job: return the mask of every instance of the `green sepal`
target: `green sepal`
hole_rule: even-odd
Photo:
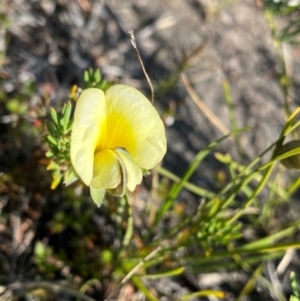
[[[151,174],[151,172],[147,169],[141,168],[143,175],[143,176],[147,176]]]
[[[74,168],[71,166],[67,171],[64,176],[64,180],[63,182],[66,186],[70,185],[78,179],[79,177],[76,172]]]
[[[99,208],[102,203],[105,196],[106,190],[107,189],[96,189],[90,188],[90,193],[93,200],[95,204],[96,204]]]

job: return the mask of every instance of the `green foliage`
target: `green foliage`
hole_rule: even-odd
[[[290,275],[290,281],[293,293],[293,295],[291,295],[290,300],[291,301],[298,301],[300,300],[300,296],[298,283],[297,278],[295,272],[291,272]]]
[[[241,225],[239,224],[231,225],[226,219],[220,218],[214,218],[204,223],[199,227],[199,231],[197,232],[197,236],[199,240],[203,246],[206,250],[217,245],[226,245],[235,240],[241,238]]]
[[[55,277],[55,273],[59,271],[62,266],[62,263],[53,258],[53,251],[47,246],[41,242],[36,242],[34,249],[34,259],[39,271],[40,272],[50,278],[50,279]]]
[[[53,189],[57,187],[63,177],[63,175],[70,167],[70,137],[72,126],[71,114],[72,110],[72,106],[69,101],[63,108],[60,117],[57,113],[52,107],[50,112],[52,121],[47,123],[47,128],[50,134],[45,137],[50,149],[46,154],[47,157],[51,159],[47,169],[52,171],[53,181],[51,187]],[[70,172],[68,172],[67,176],[68,183],[71,182],[70,177]],[[72,181],[76,180],[72,178]]]
[[[284,94],[284,106],[286,118],[290,115],[292,110],[290,107],[292,103],[294,83],[290,70],[290,66],[288,66],[284,52],[284,45],[299,45],[300,39],[299,40],[300,16],[300,4],[295,4],[289,0],[283,0],[279,1],[275,0],[263,0],[264,6],[263,6],[265,17],[269,26],[273,40],[276,53],[278,80]],[[280,30],[277,24],[278,18],[284,24]]]
[[[6,106],[9,112],[17,114],[24,115],[26,112],[28,108],[28,105],[24,102],[16,98],[12,98],[11,100],[10,98],[6,104]]]
[[[283,1],[265,0],[265,10],[266,18],[268,21],[273,34],[273,38],[275,39],[276,43],[284,43],[299,44],[299,40],[298,37],[300,32],[299,28],[300,24],[300,16],[299,11],[300,5],[291,5],[290,2],[292,1]],[[279,31],[275,24],[274,17],[289,18],[290,20],[284,28]]]
[[[273,0],[264,0],[265,9],[271,12],[272,14],[277,15],[285,15],[295,11],[299,10],[300,6],[299,4],[293,4],[291,0],[281,0],[277,1]]]
[[[106,91],[113,83],[114,82],[105,81],[107,80],[103,79],[101,73],[99,69],[94,69],[90,68],[84,72],[84,80],[83,89],[92,88],[98,88],[104,91]]]

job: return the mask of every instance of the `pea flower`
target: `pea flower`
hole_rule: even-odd
[[[78,175],[86,185],[90,187],[92,199],[99,206],[103,199],[106,191],[116,196],[123,196],[126,190],[133,191],[137,185],[141,183],[143,175],[161,161],[166,151],[166,140],[164,126],[156,110],[145,96],[135,89],[124,85],[114,85],[105,92],[96,88],[90,88],[83,91],[78,100],[76,105],[71,137],[71,148],[70,152],[72,165]]]

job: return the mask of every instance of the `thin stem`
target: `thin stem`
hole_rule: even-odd
[[[133,47],[139,62],[141,66],[143,72],[145,76],[151,91],[151,102],[153,105],[154,101],[154,89],[150,78],[148,75],[142,60],[138,49],[137,46],[135,38],[133,31],[134,30],[131,30],[127,33],[129,33],[131,41],[131,43]]]
[[[131,239],[133,235],[133,226],[134,228],[133,219],[133,213],[131,205],[128,198],[127,191],[124,196],[128,210],[128,215],[126,232],[125,233],[122,244],[123,249],[129,246]]]

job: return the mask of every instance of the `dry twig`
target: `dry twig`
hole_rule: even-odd
[[[182,81],[189,95],[197,106],[215,127],[224,135],[226,135],[230,133],[230,131],[222,122],[205,104],[200,98],[192,87],[189,81],[187,76],[183,73],[182,72],[181,77]]]
[[[153,105],[154,101],[154,91],[153,86],[151,82],[151,80],[147,73],[140,55],[137,47],[135,37],[132,29],[128,32],[129,33],[131,41],[131,43],[135,51],[137,57],[142,69],[145,76],[149,85],[151,92],[151,102]]]

